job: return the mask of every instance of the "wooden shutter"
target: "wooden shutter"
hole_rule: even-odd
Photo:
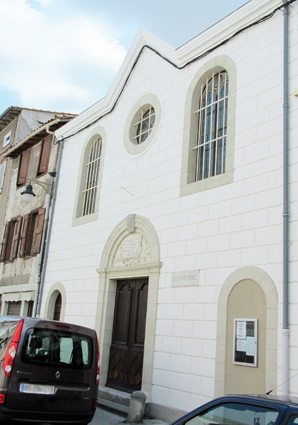
[[[12,245],[11,255],[10,259],[13,259],[17,257],[17,253],[18,249],[20,232],[21,231],[22,217],[20,216],[16,219],[14,232],[13,236]]]
[[[3,239],[1,245],[0,260],[1,262],[5,261],[5,256],[7,244],[9,231],[11,223],[12,222],[7,222],[5,226],[4,234]]]
[[[1,193],[3,188],[4,180],[6,165],[7,162],[3,162],[5,163],[0,164],[0,193]]]
[[[49,135],[44,139],[41,152],[40,159],[39,167],[38,171],[38,175],[45,173],[48,171],[48,167],[51,150],[52,142],[52,135]]]
[[[45,213],[46,209],[44,208],[42,208],[38,210],[37,224],[35,232],[35,236],[34,245],[32,250],[32,254],[36,254],[40,252],[41,243],[42,239],[42,235],[44,222]]]
[[[29,163],[30,154],[30,150],[26,150],[28,151],[24,151],[21,157],[18,176],[17,185],[18,186],[24,185],[26,182],[27,174]]]
[[[24,217],[22,229],[20,237],[19,258],[20,257],[24,257],[26,253],[26,240],[28,229],[30,214],[26,214]]]

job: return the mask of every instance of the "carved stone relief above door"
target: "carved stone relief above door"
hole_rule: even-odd
[[[123,240],[118,249],[115,258],[113,266],[116,267],[137,265],[149,263],[151,262],[151,255],[150,248],[146,239],[144,236],[138,233],[134,233],[129,235]]]

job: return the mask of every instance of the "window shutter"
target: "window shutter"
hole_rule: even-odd
[[[19,258],[20,256],[21,258],[25,256],[26,240],[28,229],[30,214],[26,214],[24,217],[22,229],[20,237]]]
[[[38,174],[42,174],[47,172],[48,171],[48,167],[51,150],[52,144],[52,135],[49,135],[44,139],[42,148],[41,152],[40,161],[39,165]]]
[[[21,157],[19,171],[17,185],[20,186],[26,183],[27,174],[29,162],[30,154],[30,150],[26,150],[28,151],[24,151]]]
[[[22,217],[20,216],[19,216],[16,221],[15,225],[15,229],[13,237],[12,246],[11,256],[10,259],[13,259],[17,257],[17,253],[18,249],[20,232],[21,228],[22,221]]]
[[[9,231],[11,222],[7,222],[5,226],[4,234],[3,239],[1,245],[0,260],[2,263],[5,259],[5,255],[8,238]]]
[[[0,165],[0,193],[2,192],[3,188],[4,178],[6,166],[6,162],[5,162],[1,164]]]
[[[46,209],[45,208],[41,208],[38,212],[37,224],[35,233],[35,237],[34,246],[32,252],[32,254],[36,254],[40,252],[40,251],[42,236],[44,221],[45,213]]]

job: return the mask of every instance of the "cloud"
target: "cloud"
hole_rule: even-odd
[[[24,106],[30,107],[50,109],[47,105],[52,105],[52,109],[62,109],[54,106],[56,100],[57,105],[74,105],[78,108],[84,109],[104,95],[110,86],[101,86],[101,75],[106,76],[102,79],[107,82],[107,74],[114,77],[126,54],[125,48],[113,36],[113,29],[102,22],[86,16],[76,16],[70,19],[66,15],[64,19],[53,20],[42,10],[52,7],[55,2],[48,0],[0,0],[0,35],[2,42],[0,46],[0,84],[2,88],[18,92]],[[99,84],[94,87],[95,76]],[[60,7],[56,2],[57,14]],[[98,92],[98,99],[93,98]]]

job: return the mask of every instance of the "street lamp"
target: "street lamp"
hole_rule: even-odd
[[[25,189],[21,194],[23,196],[23,200],[27,203],[31,203],[36,195],[33,191],[33,186],[32,188],[31,182],[40,186],[44,189],[47,194],[51,194],[51,191],[53,187],[53,183],[47,183],[38,181],[34,179],[30,179]],[[49,172],[48,174],[53,178],[56,176],[56,172]]]
[[[26,188],[22,193],[21,191],[21,195],[23,195],[23,198],[21,199],[27,203],[31,203],[34,197],[36,196],[34,192],[33,191],[32,185],[30,184],[31,183],[27,184]]]

